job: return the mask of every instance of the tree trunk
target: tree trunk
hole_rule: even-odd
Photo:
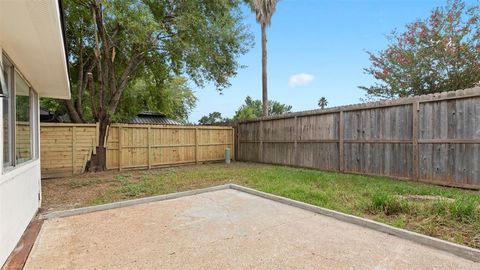
[[[83,123],[83,122],[76,109],[72,101],[73,100],[64,100],[64,103],[67,110],[69,116],[72,122],[77,123]]]
[[[105,119],[103,119],[99,121],[99,144],[97,148],[96,149],[96,155],[92,157],[89,168],[89,171],[104,171],[106,168],[106,145],[104,145],[105,140],[106,142],[107,128],[109,124],[109,122]]]
[[[267,49],[266,42],[267,44],[266,33],[266,25],[262,25],[261,27],[262,35],[262,104],[263,116],[268,116],[268,100],[267,81]]]

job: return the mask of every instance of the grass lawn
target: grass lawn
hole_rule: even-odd
[[[480,192],[400,181],[384,177],[375,177],[354,175],[258,164],[237,162],[229,165],[215,164],[179,167],[146,171],[128,171],[120,172],[114,171],[85,174],[80,176],[42,181],[43,191],[43,204],[42,211],[49,211],[94,205],[135,198],[201,188],[226,183],[235,183],[259,190],[354,215],[364,217],[413,231],[473,247],[480,248]]]

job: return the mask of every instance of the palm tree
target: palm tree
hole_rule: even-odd
[[[318,106],[322,109],[324,109],[328,104],[328,102],[326,98],[325,97],[321,97],[318,102]]]
[[[256,13],[256,21],[260,24],[261,28],[262,36],[262,107],[263,115],[266,116],[268,115],[268,107],[267,74],[267,50],[266,45],[267,41],[266,36],[266,28],[271,25],[271,20],[272,16],[276,9],[276,5],[279,0],[246,0],[250,6],[252,11]]]

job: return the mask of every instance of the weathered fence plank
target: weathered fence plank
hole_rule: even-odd
[[[383,175],[444,185],[480,189],[480,87],[458,91],[385,101],[369,103],[262,118],[241,122],[238,126],[237,156],[239,160],[288,165],[371,175]]]

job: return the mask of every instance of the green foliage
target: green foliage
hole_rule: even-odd
[[[195,107],[197,100],[192,90],[188,87],[186,78],[181,77],[175,77],[162,81],[157,81],[152,79],[146,80],[140,79],[133,83],[131,87],[127,88],[120,102],[119,107],[112,117],[112,121],[117,122],[121,122],[130,119],[142,111],[147,111],[162,112],[168,117],[183,123],[188,122],[188,116],[192,109]]]
[[[373,76],[377,81],[374,85],[367,87],[361,86],[360,88],[366,90],[368,97],[380,97],[384,98],[401,97],[456,90],[473,86],[480,82],[480,29],[479,8],[478,4],[466,8],[463,0],[449,0],[447,6],[433,10],[429,18],[416,21],[407,25],[405,33],[392,32],[389,37],[390,44],[386,49],[375,53],[369,52],[371,67],[364,69],[365,73]]]
[[[102,122],[119,121],[129,117],[139,111],[150,110],[159,110],[177,120],[186,121],[188,114],[195,104],[194,94],[187,86],[186,77],[201,88],[207,82],[213,83],[219,92],[230,85],[229,79],[236,74],[239,67],[238,57],[246,52],[252,46],[252,37],[243,21],[239,0],[190,1],[150,0],[98,1],[65,0],[66,33],[69,51],[68,56],[72,82],[72,101],[64,101],[64,108],[58,108],[55,103],[45,102],[46,108],[68,111],[72,119],[83,122],[98,121]],[[87,87],[87,76],[90,72],[93,76],[93,88]]]
[[[29,96],[16,95],[16,104],[15,108],[16,112],[16,121],[27,122],[30,120],[30,100]]]
[[[431,213],[436,216],[444,216],[448,214],[448,210],[449,204],[447,200],[441,199],[442,200],[437,200],[434,202],[432,204],[430,208],[430,213]]]
[[[371,202],[370,209],[373,213],[383,212],[386,216],[393,215],[404,213],[408,213],[410,208],[408,202],[404,199],[398,197],[384,192],[375,192],[371,198]]]
[[[43,108],[47,109],[52,112],[56,113],[58,115],[63,115],[67,113],[66,109],[63,102],[60,100],[53,99],[49,98],[40,98],[40,107]]]
[[[260,117],[263,115],[262,110],[262,104],[261,100],[254,100],[248,95],[245,100],[245,104],[241,105],[239,109],[237,110],[233,119],[235,121],[240,121]],[[268,111],[269,111],[268,115],[279,115],[291,112],[292,106],[283,104],[277,101],[269,100]]]
[[[323,109],[328,106],[328,102],[326,98],[325,97],[321,97],[318,102],[318,106],[322,109]]]
[[[449,205],[449,211],[452,217],[457,220],[463,222],[468,223],[472,223],[480,219],[480,215],[479,210],[475,201],[471,198],[467,197],[464,197],[457,200]]]
[[[223,118],[220,112],[213,112],[208,115],[209,116],[203,116],[199,121],[198,120],[199,124],[207,125],[211,125],[221,123],[225,123],[230,121],[231,120],[227,118]]]

